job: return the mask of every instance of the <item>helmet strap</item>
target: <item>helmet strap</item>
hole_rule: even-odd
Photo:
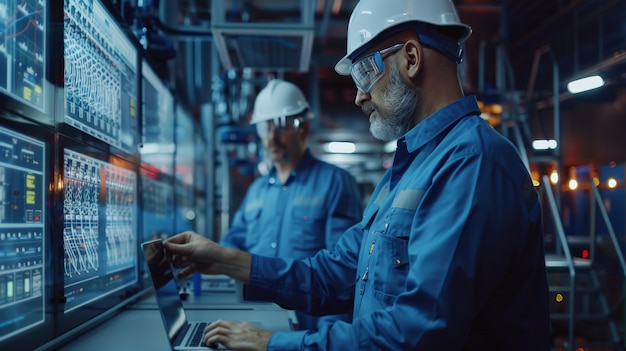
[[[464,50],[460,42],[444,34],[433,25],[416,22],[413,23],[413,25],[423,45],[436,50],[440,52],[458,64],[462,62]]]

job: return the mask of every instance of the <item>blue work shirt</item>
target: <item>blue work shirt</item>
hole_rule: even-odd
[[[346,170],[314,158],[308,148],[301,160],[289,176],[285,183],[281,183],[274,167],[266,176],[259,177],[250,185],[240,206],[235,214],[227,235],[220,243],[225,246],[236,248],[250,253],[276,257],[291,257],[301,259],[313,256],[322,249],[332,249],[345,230],[362,219],[362,207],[360,191],[354,179]],[[297,312],[299,329],[317,329],[318,318]],[[331,316],[322,319],[325,323],[336,319],[351,320],[351,314],[340,316]]]
[[[394,162],[374,191],[360,223],[347,230],[333,251],[322,251],[312,258],[304,260],[278,259],[253,255],[247,298],[270,300],[313,311],[337,310],[341,306],[353,306],[353,323],[339,322],[315,332],[277,332],[269,339],[268,350],[550,350],[548,294],[540,203],[527,170],[513,145],[479,117],[479,109],[474,97],[465,97],[441,109],[417,125],[398,141]]]

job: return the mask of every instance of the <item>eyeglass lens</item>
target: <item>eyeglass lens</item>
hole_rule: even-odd
[[[399,50],[404,46],[403,42],[370,54],[353,63],[350,69],[350,73],[357,88],[365,93],[369,93],[376,82],[382,75],[384,68],[383,60],[389,55]]]
[[[354,81],[358,88],[365,92],[369,92],[373,83],[382,74],[384,67],[382,63],[382,58],[379,52],[374,53],[374,54],[364,58],[353,65],[351,72]]]
[[[256,124],[257,134],[261,137],[265,137],[269,135],[274,132],[287,132],[299,129],[302,121],[301,117],[280,117],[260,122]]]

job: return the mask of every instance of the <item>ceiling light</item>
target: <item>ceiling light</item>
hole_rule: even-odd
[[[575,94],[579,93],[598,88],[606,84],[602,77],[598,75],[593,75],[595,76],[590,76],[572,81],[567,84],[567,88],[570,93]]]
[[[557,148],[557,144],[556,140],[552,139],[536,139],[538,140],[533,140],[532,145],[533,149],[536,150],[547,150],[551,149],[553,150]]]
[[[353,153],[356,151],[356,147],[354,143],[350,142],[330,142],[325,145],[325,149],[327,152],[334,153]]]

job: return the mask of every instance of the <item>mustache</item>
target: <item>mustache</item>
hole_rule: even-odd
[[[362,103],[361,107],[362,111],[364,114],[369,116],[375,109],[374,103],[370,101],[366,101]]]

